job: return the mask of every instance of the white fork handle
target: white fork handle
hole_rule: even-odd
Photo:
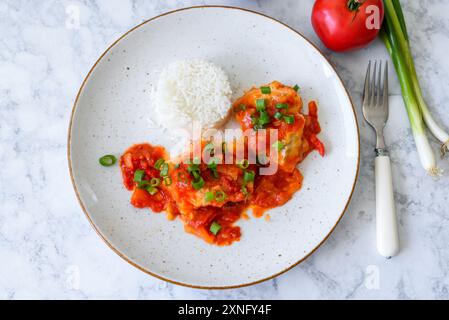
[[[376,191],[376,218],[377,240],[377,248],[379,253],[383,256],[388,258],[397,254],[399,250],[399,239],[393,191],[391,165],[389,156],[383,155],[375,157],[375,169]]]

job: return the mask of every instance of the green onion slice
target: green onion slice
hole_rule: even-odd
[[[191,182],[192,185],[195,190],[197,190],[201,189],[204,185],[205,184],[204,179],[200,176],[199,178]]]
[[[209,161],[208,167],[210,170],[213,176],[213,177],[217,179],[218,177],[217,166],[216,159],[212,158],[210,162]]]
[[[277,112],[274,114],[274,118],[276,118],[278,120],[282,119],[283,115],[281,112]]]
[[[272,144],[272,147],[278,150],[279,151],[281,151],[285,146],[283,142],[278,140],[277,142],[276,140],[276,142]]]
[[[191,172],[195,180],[197,180],[201,177],[199,171],[193,171]]]
[[[261,111],[266,109],[266,100],[264,99],[256,99],[256,107],[257,111]]]
[[[159,159],[155,162],[154,167],[158,170],[160,170],[162,165],[165,163],[165,160],[161,158]]]
[[[220,224],[214,221],[211,225],[210,228],[210,232],[215,235],[217,235],[217,234],[221,229],[222,228]]]
[[[163,163],[160,171],[160,176],[164,177],[168,175],[169,167],[167,163]]]
[[[271,92],[271,88],[269,87],[261,87],[260,89],[262,94],[270,94]]]
[[[288,124],[293,124],[295,121],[295,119],[293,115],[284,115],[284,118],[283,116],[284,121]]]
[[[256,130],[261,129],[263,126],[259,124],[259,118],[255,116],[252,115],[251,118],[251,122],[253,125],[253,129]]]
[[[276,106],[277,109],[288,109],[288,104],[286,103],[277,103]]]
[[[208,164],[208,168],[211,169],[216,169],[217,167],[217,162],[215,161],[218,161],[214,158],[210,159],[210,160]]]
[[[99,162],[102,166],[106,166],[107,167],[111,166],[115,164],[117,160],[115,156],[113,155],[106,155],[99,158]]]
[[[263,126],[264,125],[270,123],[271,121],[269,114],[265,111],[260,111],[260,117],[258,123],[258,124]]]
[[[146,189],[150,195],[154,195],[158,192],[158,188],[157,188],[153,186],[148,186],[148,188]]]
[[[172,179],[169,177],[165,177],[163,181],[164,181],[165,186],[167,186],[167,187],[171,185],[172,183]]]
[[[215,145],[211,142],[207,144],[206,144],[204,148],[205,151],[211,152],[215,150]]]
[[[243,178],[245,183],[249,182],[253,182],[255,177],[255,175],[254,171],[248,170],[250,171],[246,171],[244,172],[244,176]]]
[[[215,198],[214,193],[209,191],[210,192],[206,192],[205,197],[205,201],[208,202],[213,201]]]
[[[145,174],[145,170],[139,169],[135,171],[134,176],[134,182],[142,182],[143,178]]]
[[[138,182],[137,187],[140,189],[146,189],[149,185],[150,187],[150,181],[146,180],[142,180],[141,182]]]
[[[251,123],[254,125],[258,123],[258,118],[256,116],[252,115],[251,116]]]
[[[187,169],[189,173],[191,173],[192,175],[193,172],[200,171],[200,168],[198,164],[190,164]]]
[[[301,88],[296,84],[293,88],[296,92]]]
[[[239,110],[241,111],[245,111],[246,109],[247,108],[245,104],[241,104],[240,106],[239,104]]]
[[[156,187],[160,185],[161,184],[161,180],[158,178],[152,178],[150,181],[150,185],[154,187]]]
[[[248,191],[246,186],[244,185],[242,185],[241,189],[242,193],[246,196],[248,195]]]
[[[242,159],[244,160],[239,161],[237,164],[238,167],[242,169],[247,169],[249,166],[249,161],[246,159]]]
[[[216,191],[214,195],[216,201],[218,202],[222,202],[226,199],[226,195],[223,191],[219,190],[220,191]]]

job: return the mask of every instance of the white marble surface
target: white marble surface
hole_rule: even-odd
[[[393,73],[391,81],[391,117],[386,134],[391,150],[402,250],[399,256],[387,261],[376,253],[374,227],[373,134],[357,110],[361,133],[362,157],[359,180],[347,213],[329,239],[307,261],[280,277],[258,285],[234,290],[216,291],[197,290],[168,284],[144,274],[122,260],[104,244],[89,225],[76,200],[69,178],[66,157],[66,138],[71,106],[81,82],[92,65],[109,44],[134,25],[163,12],[187,6],[205,4],[205,1],[146,1],[142,0],[66,1],[33,1],[1,0],[0,5],[0,293],[0,299],[41,298],[92,298],[160,299],[171,298],[212,299],[233,298],[237,299],[346,298],[449,298],[449,222],[448,195],[449,185],[447,174],[437,180],[427,177],[419,164],[397,81]],[[446,0],[419,1],[403,0],[418,70],[423,81],[424,93],[435,115],[449,127],[449,77],[449,63],[446,58],[449,47],[449,4]],[[310,12],[313,1],[237,0],[206,1],[206,3],[240,6],[268,14],[299,30],[322,48],[310,25]],[[360,105],[362,81],[367,61],[374,58],[388,58],[384,48],[378,41],[370,48],[349,54],[335,54],[325,50],[346,83],[356,105]],[[449,159],[438,163],[449,171]]]

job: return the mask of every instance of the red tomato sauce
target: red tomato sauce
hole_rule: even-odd
[[[241,234],[240,227],[234,225],[235,222],[240,219],[242,213],[245,208],[244,204],[235,203],[237,204],[226,205],[220,208],[208,206],[209,207],[202,207],[194,210],[192,219],[188,220],[184,218],[180,218],[185,222],[185,230],[188,232],[198,236],[207,242],[212,244],[223,245],[229,245],[236,241],[240,240]],[[221,225],[221,230],[214,236],[210,231],[210,226],[215,221]]]
[[[159,159],[166,159],[167,155],[164,148],[159,146],[154,147],[149,144],[137,144],[128,149],[122,156],[120,159],[120,165],[123,179],[123,183],[126,188],[133,191],[131,198],[131,204],[138,208],[150,208],[155,212],[160,212],[172,206],[170,193],[166,190],[162,189],[153,196],[144,189],[139,189],[136,182],[134,182],[134,174],[136,170],[145,170],[144,179],[149,180],[152,178],[159,178],[159,170],[155,169],[154,166],[155,162]]]
[[[138,208],[149,208],[155,212],[166,212],[169,219],[179,217],[183,224],[186,232],[196,235],[208,243],[223,246],[240,240],[241,234],[240,227],[235,225],[238,219],[247,217],[246,210],[251,209],[254,216],[260,217],[269,209],[281,206],[290,200],[297,191],[301,189],[303,177],[296,165],[302,161],[309,152],[316,150],[324,156],[324,145],[316,136],[321,130],[318,119],[316,102],[308,103],[309,113],[305,115],[301,113],[302,101],[296,91],[277,82],[271,82],[271,96],[261,95],[260,90],[254,87],[233,104],[236,119],[244,130],[253,126],[251,118],[258,115],[254,101],[262,96],[267,99],[267,112],[272,116],[279,110],[276,105],[280,103],[289,105],[286,111],[282,110],[285,114],[294,116],[295,121],[291,124],[273,117],[265,129],[278,129],[278,139],[286,149],[279,152],[280,158],[277,171],[271,175],[259,175],[259,169],[262,165],[251,164],[246,167],[235,164],[218,164],[213,171],[207,163],[194,164],[182,162],[178,159],[179,163],[171,163],[165,148],[145,143],[137,144],[129,148],[120,158],[120,166],[125,188],[132,191],[131,204]],[[139,182],[134,181],[136,170],[144,170],[143,181],[148,182],[155,179],[158,183],[154,195]],[[167,172],[163,174],[156,164],[162,161],[167,164]],[[251,171],[254,175],[250,182],[244,178]],[[202,181],[200,185],[194,185],[199,176]],[[201,142],[201,147],[204,151],[205,142]],[[249,149],[249,144],[245,144],[245,149]],[[249,154],[256,150],[247,150]]]
[[[303,178],[299,170],[295,168],[292,172],[287,172],[279,169],[274,175],[257,176],[255,184],[255,189],[250,200],[250,204],[254,214],[257,217],[261,217],[267,209],[273,208],[281,206],[291,199],[294,193],[301,189]]]

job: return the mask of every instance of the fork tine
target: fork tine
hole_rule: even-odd
[[[382,60],[380,60],[379,63],[377,79],[377,83],[376,88],[377,88],[376,93],[376,99],[375,106],[380,106],[380,104],[383,92],[381,91],[382,71]]]
[[[374,99],[376,95],[376,83],[377,59],[374,63],[373,73],[373,77],[371,82],[370,91],[370,103],[373,107],[374,101]]]
[[[387,63],[383,64],[381,60],[374,60],[374,67],[371,69],[371,61],[369,62],[365,83],[363,107],[363,115],[368,124],[375,130],[378,138],[377,144],[378,148],[383,148],[384,144],[382,137],[384,127],[388,118],[388,67]]]
[[[370,95],[370,78],[371,66],[371,62],[370,60],[367,69],[365,80],[364,90],[363,92],[363,96],[362,101],[363,99],[363,105],[365,105],[368,103]]]
[[[382,91],[383,93],[383,97],[382,106],[386,113],[388,118],[389,109],[388,106],[388,83],[388,61],[386,61],[385,64],[384,76],[383,83],[383,87]]]

